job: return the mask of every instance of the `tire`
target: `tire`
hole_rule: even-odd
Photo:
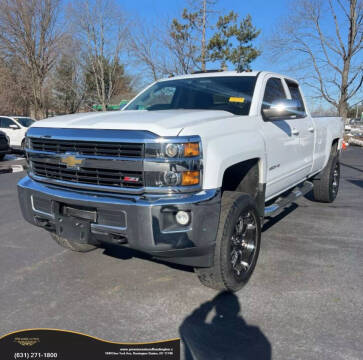
[[[0,154],[0,161],[2,161],[4,159],[5,155],[6,154]]]
[[[330,203],[334,201],[338,193],[340,180],[340,170],[339,155],[337,151],[337,147],[335,144],[332,148],[328,162],[326,166],[319,175],[319,178],[313,180],[313,190],[314,200],[321,202]]]
[[[216,244],[214,258],[214,265],[209,268],[195,268],[195,272],[203,285],[221,291],[225,290],[230,291],[238,291],[245,285],[251,276],[255,268],[260,249],[261,233],[261,224],[255,201],[250,195],[238,192],[229,192],[225,191],[222,196],[220,220],[216,240]]]
[[[78,252],[88,252],[93,250],[96,249],[96,246],[89,244],[83,244],[72,241],[65,238],[61,237],[54,233],[50,233],[53,240],[61,246],[70,250]]]

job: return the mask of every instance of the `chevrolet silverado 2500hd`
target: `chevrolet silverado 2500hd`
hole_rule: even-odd
[[[272,215],[312,189],[316,201],[332,202],[337,195],[340,175],[339,158],[343,133],[343,122],[341,118],[312,118],[296,81],[286,76],[267,72],[209,72],[199,74],[180,76],[158,81],[148,87],[133,99],[121,112],[78,114],[57,117],[37,122],[28,129],[25,146],[29,166],[28,175],[18,183],[20,204],[26,220],[49,231],[54,240],[62,246],[82,253],[108,242],[136,249],[166,261],[193,266],[202,284],[217,289],[238,290],[245,284],[254,270],[260,249],[261,227],[264,218]]]

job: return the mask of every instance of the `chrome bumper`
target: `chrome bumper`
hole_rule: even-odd
[[[144,252],[167,261],[193,266],[207,267],[212,265],[215,241],[218,228],[220,209],[220,191],[215,189],[202,191],[191,194],[177,194],[166,196],[146,196],[110,194],[80,191],[75,189],[68,189],[38,182],[28,176],[19,181],[18,186],[19,200],[24,218],[30,223],[44,228],[50,231],[55,231],[58,217],[65,216],[63,208],[79,210],[83,214],[94,214],[88,220],[90,224],[90,236],[88,241],[97,244],[103,242],[110,242],[127,246]],[[189,211],[192,219],[188,225],[182,226],[175,221],[175,213],[180,210]],[[70,214],[66,222],[78,220]]]

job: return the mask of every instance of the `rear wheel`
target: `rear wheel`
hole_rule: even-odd
[[[340,181],[340,170],[339,155],[337,151],[337,147],[333,145],[327,166],[324,169],[319,175],[318,179],[313,179],[314,189],[313,187],[314,200],[321,202],[325,202],[329,203],[334,201],[338,193]]]
[[[209,268],[196,268],[195,270],[201,283],[206,286],[218,290],[222,290],[237,291],[245,285],[253,273],[259,253],[261,234],[261,226],[259,217],[254,199],[250,195],[237,192],[224,192],[222,197],[220,221],[216,240],[216,244],[214,260],[214,265]]]
[[[54,233],[50,233],[53,240],[63,247],[69,249],[73,251],[82,252],[88,252],[93,250],[97,247],[96,246],[89,244],[84,244],[72,241],[62,237]]]

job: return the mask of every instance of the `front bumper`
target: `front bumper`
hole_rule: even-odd
[[[213,257],[220,212],[220,190],[207,190],[191,194],[175,194],[168,196],[142,196],[99,193],[59,187],[35,181],[28,176],[18,182],[19,200],[24,218],[30,223],[44,228],[50,231],[56,231],[58,220],[62,218],[68,220],[62,224],[76,223],[79,216],[91,215],[88,221],[90,225],[90,230],[87,242],[97,244],[104,242],[111,242],[139,250],[166,261],[197,267],[208,267],[213,265]],[[187,226],[178,225],[175,219],[175,213],[180,210],[190,212],[191,220]],[[69,213],[65,214],[64,208],[71,209]]]

